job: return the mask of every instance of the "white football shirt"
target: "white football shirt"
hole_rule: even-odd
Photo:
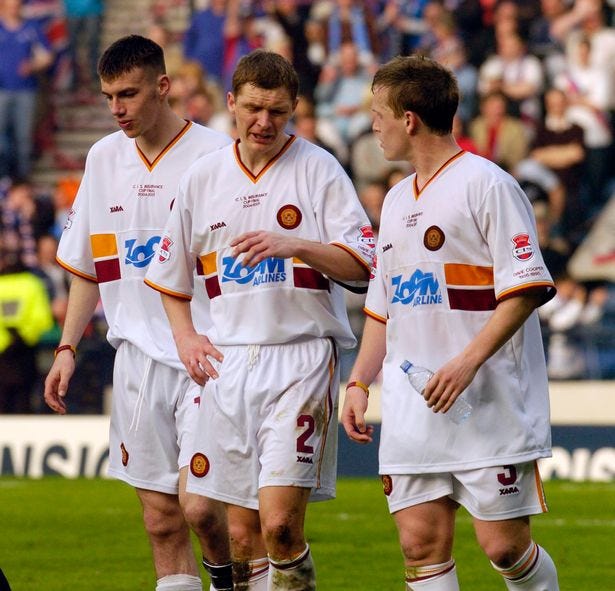
[[[143,283],[146,270],[156,254],[164,226],[175,198],[181,175],[196,159],[231,142],[229,137],[188,121],[185,126],[153,162],[149,162],[136,143],[119,130],[95,143],[88,155],[83,178],[58,248],[58,262],[69,271],[99,284],[101,298],[108,326],[108,340],[116,348],[123,339],[129,341],[155,360],[182,370],[170,329],[159,295]],[[197,299],[202,304],[194,307],[194,321],[203,332],[210,324],[204,292],[200,292]]]
[[[209,336],[216,345],[279,344],[312,337],[333,337],[342,348],[354,346],[355,340],[348,322],[342,287],[298,259],[270,258],[253,267],[242,266],[242,256],[235,258],[229,245],[233,238],[247,231],[264,230],[338,246],[351,254],[367,267],[371,265],[374,246],[373,232],[350,180],[338,162],[327,152],[303,139],[293,137],[256,177],[242,164],[236,143],[198,161],[182,180],[177,205],[172,211],[159,254],[147,274],[147,283],[160,291],[187,299],[192,297],[194,260],[198,258],[198,269],[210,298],[213,328]]]
[[[462,352],[489,319],[499,300],[533,289],[544,292],[545,301],[554,294],[553,283],[543,261],[537,241],[531,205],[515,180],[493,163],[463,151],[448,161],[418,193],[415,174],[394,186],[385,198],[377,247],[377,267],[366,299],[366,313],[386,323],[387,350],[383,370],[382,427],[380,450],[380,473],[393,474],[453,471],[524,462],[551,454],[547,376],[538,317],[536,310],[514,336],[482,366],[463,395],[474,408],[471,417],[462,425],[453,424],[443,413],[434,413],[411,387],[399,366],[405,359],[434,371]]]

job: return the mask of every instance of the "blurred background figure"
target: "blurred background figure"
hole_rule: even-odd
[[[548,168],[555,173],[566,190],[565,203],[562,221],[562,231],[575,247],[587,229],[585,225],[588,218],[588,212],[582,201],[582,196],[580,190],[585,158],[584,132],[582,128],[567,117],[568,101],[566,94],[559,89],[551,88],[545,94],[545,119],[538,127],[530,149],[529,158]]]
[[[22,0],[1,0],[0,5],[0,81],[0,178],[10,174],[26,178],[31,173],[36,103],[38,84],[37,73],[45,71],[52,63],[53,57],[48,40],[36,22],[22,18]]]
[[[53,318],[48,293],[42,280],[24,267],[18,250],[11,244],[6,244],[3,232],[0,236],[0,377],[0,414],[32,412],[33,408],[31,399],[35,386],[40,384],[41,377],[36,364],[36,348],[42,335],[53,327]]]
[[[104,4],[104,0],[64,0],[66,19],[69,35],[69,53],[71,65],[70,88],[73,93],[81,89],[88,90],[93,93],[98,93],[99,88],[97,70]]]
[[[225,44],[225,25],[227,16],[226,9],[227,0],[211,0],[208,7],[204,10],[194,11],[188,28],[185,33],[183,46],[185,58],[199,62],[207,74],[219,83],[222,83],[223,76]]]
[[[479,79],[478,88],[481,95],[497,90],[503,93],[509,101],[509,113],[519,117],[529,126],[533,126],[540,121],[541,113],[540,97],[544,83],[544,76],[541,62],[537,57],[527,52],[526,44],[522,37],[515,31],[502,31],[496,38],[496,53],[490,56],[479,69]]]
[[[480,100],[479,115],[469,123],[469,136],[476,147],[478,154],[494,162],[509,172],[513,170],[518,163],[527,156],[529,140],[527,129],[519,118],[509,115],[507,111],[508,98],[500,91],[494,90],[484,95]]]
[[[315,91],[317,106],[316,112],[318,117],[328,121],[336,130],[343,142],[350,144],[364,131],[370,128],[371,120],[367,108],[371,83],[371,76],[365,67],[360,64],[358,47],[352,42],[344,42],[339,51],[339,66],[328,65],[323,68],[318,85]]]

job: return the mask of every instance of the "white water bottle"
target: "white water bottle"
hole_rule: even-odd
[[[423,367],[416,366],[407,360],[404,360],[400,366],[402,370],[406,375],[410,384],[418,393],[422,395],[428,381],[433,376],[433,372]],[[472,406],[461,396],[459,396],[449,410],[444,415],[456,424],[461,424],[469,418],[472,412]]]

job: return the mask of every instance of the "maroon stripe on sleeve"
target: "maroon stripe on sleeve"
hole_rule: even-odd
[[[204,271],[204,269],[201,261],[199,257],[196,257],[196,271],[197,275],[202,276],[205,274]]]
[[[101,283],[108,282],[121,279],[121,275],[119,258],[113,258],[99,261],[95,261],[95,266],[98,282]]]
[[[487,311],[494,310],[497,304],[494,289],[471,289],[447,288],[449,303],[450,308],[455,310],[478,311]]]

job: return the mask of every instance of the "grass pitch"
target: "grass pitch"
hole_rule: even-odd
[[[50,478],[35,481],[0,477],[0,564],[14,591],[153,591],[155,584],[148,542],[141,523],[140,506],[135,494],[127,485],[111,480],[70,480]],[[316,564],[319,591],[403,591],[403,567],[394,524],[388,514],[379,481],[375,479],[340,479],[337,500],[310,505],[307,532]],[[558,567],[561,591],[604,591],[615,588],[615,560],[612,555],[615,536],[615,484],[554,482],[544,483],[551,512],[533,519],[534,538],[550,552]],[[457,522],[455,555],[461,587],[469,591],[492,591],[505,588],[476,545],[468,514],[460,512]]]

